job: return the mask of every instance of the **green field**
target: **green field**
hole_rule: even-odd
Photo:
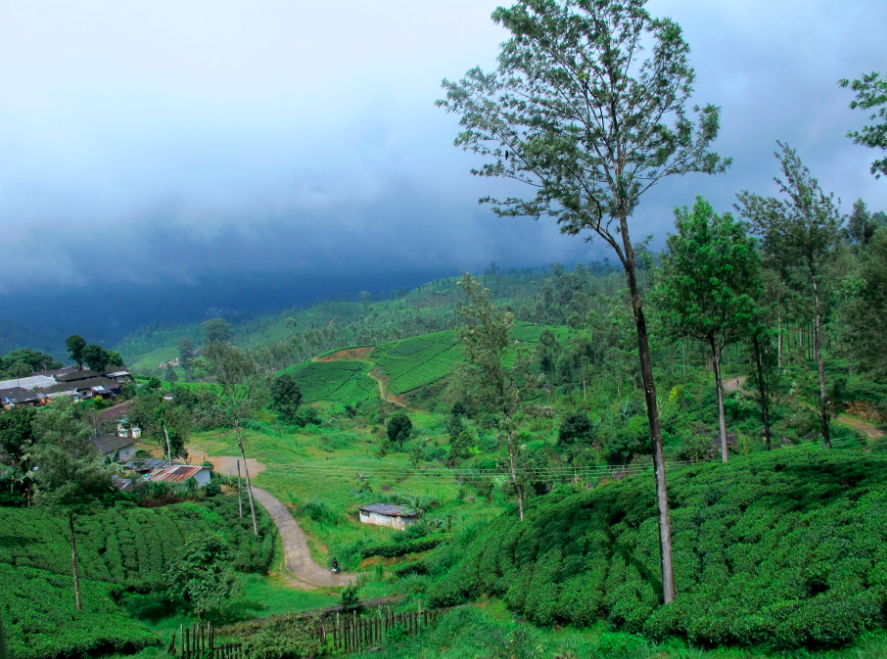
[[[303,394],[305,402],[310,403],[320,401],[337,402],[353,404],[378,397],[378,384],[366,374],[372,367],[370,363],[358,361],[332,361],[330,362],[306,362],[286,370],[296,379]]]

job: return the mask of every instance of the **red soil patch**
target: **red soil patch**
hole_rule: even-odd
[[[362,347],[348,348],[337,351],[333,353],[314,358],[313,361],[317,362],[348,361],[366,361],[371,352],[374,350],[374,346]]]

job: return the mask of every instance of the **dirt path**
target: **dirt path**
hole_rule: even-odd
[[[403,396],[399,396],[392,393],[388,387],[388,378],[377,369],[373,368],[367,375],[378,383],[380,397],[385,401],[399,406],[411,411],[415,411]]]
[[[725,392],[731,392],[736,391],[742,388],[748,376],[736,376],[728,378],[723,381],[723,387]]]
[[[319,362],[348,361],[365,361],[375,366],[367,375],[378,383],[380,399],[411,411],[415,411],[409,404],[405,397],[393,394],[388,387],[388,377],[378,369],[369,357],[374,349],[373,345],[365,347],[347,348],[333,353],[313,358],[312,361]]]
[[[871,439],[878,439],[885,436],[884,432],[874,425],[870,423],[842,414],[837,416],[838,421],[854,429],[863,433]]]
[[[355,582],[358,575],[347,573],[333,574],[327,569],[314,562],[311,557],[307,542],[307,537],[289,511],[283,504],[265,490],[253,487],[253,496],[267,511],[277,526],[283,541],[286,567],[299,581],[310,586],[323,586],[328,587],[345,586]]]
[[[858,431],[863,433],[871,439],[877,439],[883,437],[887,434],[876,426],[872,424],[844,414],[840,414],[835,417],[837,421]],[[724,381],[724,390],[728,392],[735,391],[743,387],[747,378],[746,376],[738,376],[729,378]]]
[[[230,476],[237,476],[237,462],[240,458],[236,456],[208,456],[205,452],[199,451],[189,451],[189,459],[192,464],[201,464],[206,461],[210,462],[213,466],[213,471],[221,475]],[[266,470],[267,466],[253,458],[246,458],[247,465],[251,479]],[[241,465],[242,475],[243,473],[243,466]]]

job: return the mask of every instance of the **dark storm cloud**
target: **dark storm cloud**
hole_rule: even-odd
[[[149,11],[101,1],[67,8],[36,2],[5,9],[0,31],[0,285],[14,291],[29,286],[84,286],[96,281],[147,282],[170,278],[188,282],[208,273],[275,272],[342,274],[480,267],[493,260],[515,266],[604,257],[607,251],[558,234],[551,222],[496,218],[476,199],[504,185],[468,174],[477,159],[451,147],[458,119],[433,107],[442,77],[457,78],[475,63],[490,69],[505,34],[488,20],[495,5],[469,0],[430,4],[403,1],[374,5],[344,1],[335,12],[318,5],[308,9],[281,2],[245,4],[160,2]],[[703,194],[727,211],[737,190],[773,193],[775,139],[790,142],[826,188],[843,197],[846,210],[857,196],[887,210],[887,185],[867,173],[874,154],[842,137],[866,118],[848,109],[851,93],[837,88],[836,79],[884,68],[882,32],[887,8],[875,0],[856,3],[656,0],[648,5],[653,15],[670,15],[683,26],[698,76],[695,100],[723,107],[720,152],[735,159],[729,174],[717,177],[688,176],[653,189],[637,211],[637,240],[650,232],[659,246],[672,223],[672,208]]]

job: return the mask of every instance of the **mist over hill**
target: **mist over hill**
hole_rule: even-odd
[[[410,289],[429,281],[458,274],[458,270],[436,271],[429,270],[348,276],[320,273],[313,275],[274,274],[203,277],[193,282],[169,281],[152,285],[117,283],[91,286],[79,289],[31,291],[25,293],[0,296],[0,346],[5,352],[24,346],[51,352],[64,351],[64,338],[74,333],[88,336],[91,341],[108,344],[114,343],[143,325],[153,323],[164,325],[199,322],[215,316],[223,316],[233,322],[283,308],[306,305],[329,298],[355,299],[361,291],[368,291],[375,297],[382,297],[402,288]]]

